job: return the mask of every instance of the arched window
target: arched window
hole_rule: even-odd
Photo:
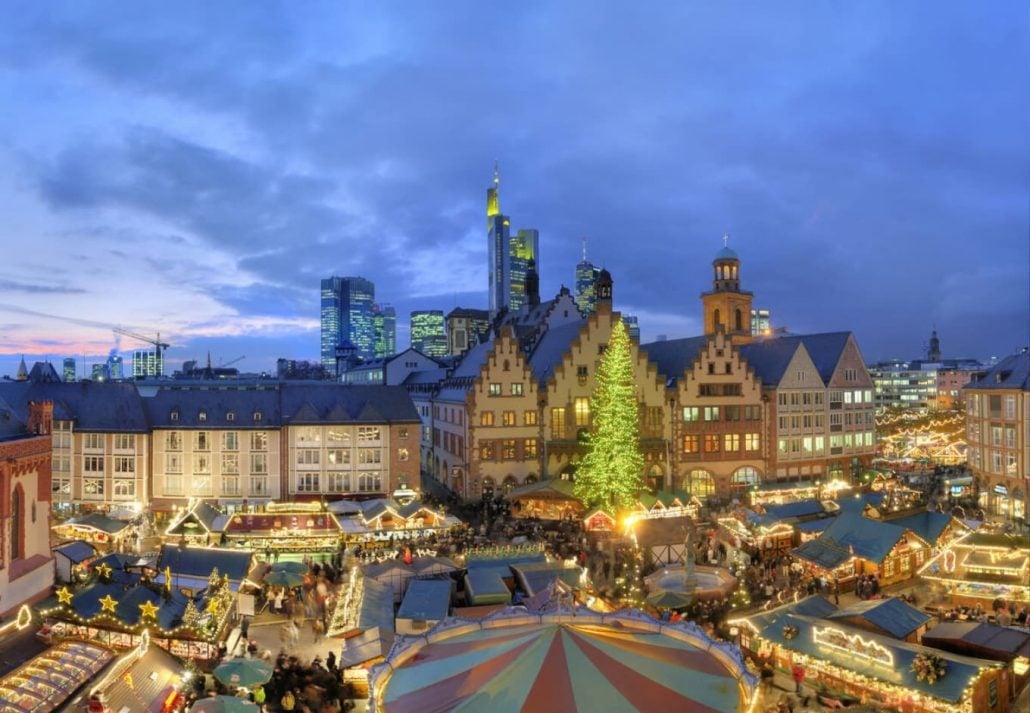
[[[690,494],[699,498],[704,498],[715,493],[715,482],[713,477],[708,471],[701,469],[694,469],[688,474],[687,483],[687,489]]]
[[[575,480],[576,464],[570,463],[563,467],[559,474],[561,480],[567,481],[571,482]]]
[[[739,331],[743,329],[743,323],[742,312],[740,309],[736,309],[735,314],[735,330]]]
[[[829,465],[828,474],[830,480],[843,479],[844,473],[843,465],[839,462],[834,462]]]
[[[492,498],[496,487],[494,479],[488,476],[483,478],[482,483],[482,494],[484,498]]]
[[[530,473],[532,474],[527,475],[523,482],[526,484],[530,484],[538,482],[538,478],[535,473]]]
[[[647,475],[647,484],[650,491],[655,494],[665,489],[665,480],[663,470],[659,465],[653,464],[649,469]]]
[[[760,475],[755,467],[747,466],[736,469],[731,478],[731,488],[735,491],[744,491],[751,487],[760,483]]]
[[[717,326],[721,325],[721,314],[719,308],[714,311],[714,325]]]
[[[20,483],[12,492],[11,509],[11,556],[12,560],[24,559],[25,555],[25,512],[24,491]]]
[[[502,484],[502,489],[505,495],[506,494],[510,493],[514,488],[518,486],[518,481],[513,475],[509,474],[504,480]]]

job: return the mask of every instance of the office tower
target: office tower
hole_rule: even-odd
[[[335,372],[336,348],[346,340],[353,344],[359,357],[367,360],[375,357],[375,336],[373,320],[374,284],[369,280],[359,277],[334,277],[321,280],[321,357],[323,365]]]
[[[109,379],[107,365],[104,363],[97,363],[92,365],[91,370],[91,380],[97,382],[105,381]]]
[[[772,335],[771,326],[770,311],[767,309],[752,309],[750,314],[751,318],[751,334],[756,337]]]
[[[137,350],[133,352],[132,366],[134,378],[152,377],[163,376],[163,356],[154,351]]]
[[[540,270],[539,245],[539,232],[534,229],[519,230],[514,237],[510,233],[510,218],[500,212],[499,195],[499,171],[495,163],[493,185],[487,191],[488,281],[490,315],[495,315],[502,309],[516,310],[526,301],[525,288],[525,279],[530,259],[535,261],[538,274]]]
[[[588,315],[595,310],[596,303],[595,296],[595,283],[601,271],[587,260],[586,243],[585,236],[582,240],[582,260],[576,265],[575,280],[576,294],[575,301],[581,312]]]
[[[626,328],[628,336],[639,344],[640,338],[640,329],[637,316],[632,315],[623,315],[622,318],[623,323]]]
[[[375,337],[375,345],[374,352],[376,358],[382,358],[394,355],[396,351],[396,311],[391,305],[373,304],[373,321]]]
[[[106,378],[110,379],[119,380],[123,378],[123,361],[122,357],[114,353],[111,353],[108,358],[105,367]]]
[[[448,345],[444,327],[444,316],[442,310],[417,310],[410,313],[410,325],[411,347],[428,356],[435,357],[446,357]]]
[[[76,359],[73,357],[68,357],[63,359],[63,380],[66,382],[72,382],[76,380]]]
[[[479,343],[484,340],[490,329],[490,323],[489,312],[486,310],[463,308],[458,307],[446,315],[446,325],[448,354],[458,356],[462,354],[471,346]]]

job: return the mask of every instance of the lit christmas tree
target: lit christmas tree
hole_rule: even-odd
[[[182,625],[192,628],[197,628],[201,617],[200,613],[192,600],[189,600],[186,605],[182,618]]]
[[[597,504],[613,512],[629,506],[636,500],[643,486],[644,459],[639,446],[639,418],[632,357],[628,335],[621,320],[615,320],[610,340],[597,368],[597,384],[591,397],[590,407],[593,418],[592,431],[586,446],[586,453],[576,474],[575,495],[589,504]]]

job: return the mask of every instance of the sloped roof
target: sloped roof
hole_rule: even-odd
[[[935,545],[944,531],[953,520],[964,529],[969,529],[960,523],[950,514],[934,512],[929,512],[924,510],[909,516],[889,519],[890,523],[907,528],[932,545]]]
[[[988,370],[979,378],[963,387],[964,391],[977,391],[1006,389],[1030,391],[1030,351],[1025,350],[1019,353],[1006,357]]]
[[[436,579],[417,579],[410,581],[395,618],[420,619],[432,621],[438,621],[443,619],[449,614],[452,589],[452,584],[450,580]]]
[[[24,437],[28,434],[27,427],[23,416],[19,416],[13,405],[8,403],[3,397],[0,391],[0,441],[10,440]]]
[[[742,354],[764,384],[774,386],[780,382],[799,345],[803,345],[816,368],[824,384],[829,383],[851,334],[850,332],[832,332],[807,335],[791,335],[757,341],[741,347]]]
[[[67,383],[32,383],[24,396],[26,403],[30,400],[50,400],[54,402],[54,420],[74,420],[76,431],[131,432],[147,432],[150,426],[140,396],[133,383],[80,381]]]
[[[770,522],[782,520],[790,518],[797,518],[815,515],[823,514],[825,509],[821,501],[814,499],[810,499],[781,504],[770,504],[763,506],[765,510]]]
[[[922,640],[928,645],[948,649],[953,645],[960,642],[963,649],[967,649],[979,656],[987,657],[997,660],[1010,660],[1016,656],[1030,657],[1030,633],[1024,630],[987,623],[973,622],[942,622],[925,633]]]
[[[489,354],[492,352],[494,345],[492,339],[488,341],[476,344],[467,350],[462,356],[460,360],[450,375],[450,377],[456,379],[466,377],[476,379],[480,374],[481,367],[486,363]]]
[[[73,563],[78,563],[86,560],[96,555],[97,551],[91,544],[82,540],[75,540],[62,544],[52,549],[55,554],[60,554]]]
[[[283,383],[280,391],[283,423],[323,423],[330,412],[338,414],[334,409],[341,406],[350,416],[351,423],[391,423],[420,422],[419,416],[406,389],[399,386],[362,386],[335,384],[307,384],[299,383]]]
[[[161,387],[142,399],[150,423],[156,428],[188,429],[193,428],[229,428],[234,429],[275,427],[280,421],[278,392],[274,386],[248,388],[236,385],[220,387],[183,387],[170,385]],[[254,421],[254,413],[261,413],[260,421]]]
[[[162,571],[169,566],[173,573],[203,578],[207,578],[216,566],[220,577],[227,574],[231,582],[240,582],[246,577],[250,570],[253,557],[252,552],[213,548],[187,547],[183,548],[166,544],[161,547],[157,565],[158,570]]]
[[[79,527],[91,529],[111,535],[117,534],[130,527],[129,523],[107,517],[98,513],[91,513],[84,516],[70,519],[64,522],[55,524],[52,528],[56,528],[73,525]]]
[[[650,362],[655,365],[658,373],[666,377],[666,384],[670,385],[680,378],[693,363],[698,354],[708,342],[708,337],[702,336],[691,337],[650,343],[640,345],[640,349],[645,353]]]
[[[819,539],[830,538],[844,547],[851,547],[855,555],[875,563],[881,563],[906,532],[905,527],[889,522],[875,520],[851,513],[842,513],[832,522]]]
[[[586,324],[585,320],[549,328],[541,337],[534,348],[529,358],[529,365],[535,379],[541,383],[545,383],[551,376],[556,366],[560,364],[564,356],[569,350],[573,341],[579,336],[582,327]]]
[[[559,478],[550,478],[517,487],[505,495],[506,499],[513,500],[523,498],[561,499],[574,500],[579,500],[574,493],[574,485],[571,481],[563,480]]]
[[[795,556],[813,563],[827,570],[833,570],[849,560],[851,556],[849,548],[828,536],[828,533],[824,530],[823,534],[813,540],[803,543],[792,551]]]
[[[851,622],[858,620],[864,621],[890,636],[902,639],[914,632],[929,621],[932,617],[896,597],[884,598],[857,602],[832,613],[825,615],[827,619]]]

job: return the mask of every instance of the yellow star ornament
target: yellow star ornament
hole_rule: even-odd
[[[117,604],[118,602],[109,594],[99,600],[102,606],[102,611],[105,612],[115,613]]]
[[[156,618],[159,607],[150,601],[144,601],[138,605],[141,612],[141,618]]]
[[[56,594],[59,601],[62,605],[70,605],[73,599],[73,595],[70,590],[66,587],[62,587],[57,590]]]
[[[96,569],[97,573],[101,576],[106,578],[110,578],[112,573],[111,567],[105,563],[100,565]]]

